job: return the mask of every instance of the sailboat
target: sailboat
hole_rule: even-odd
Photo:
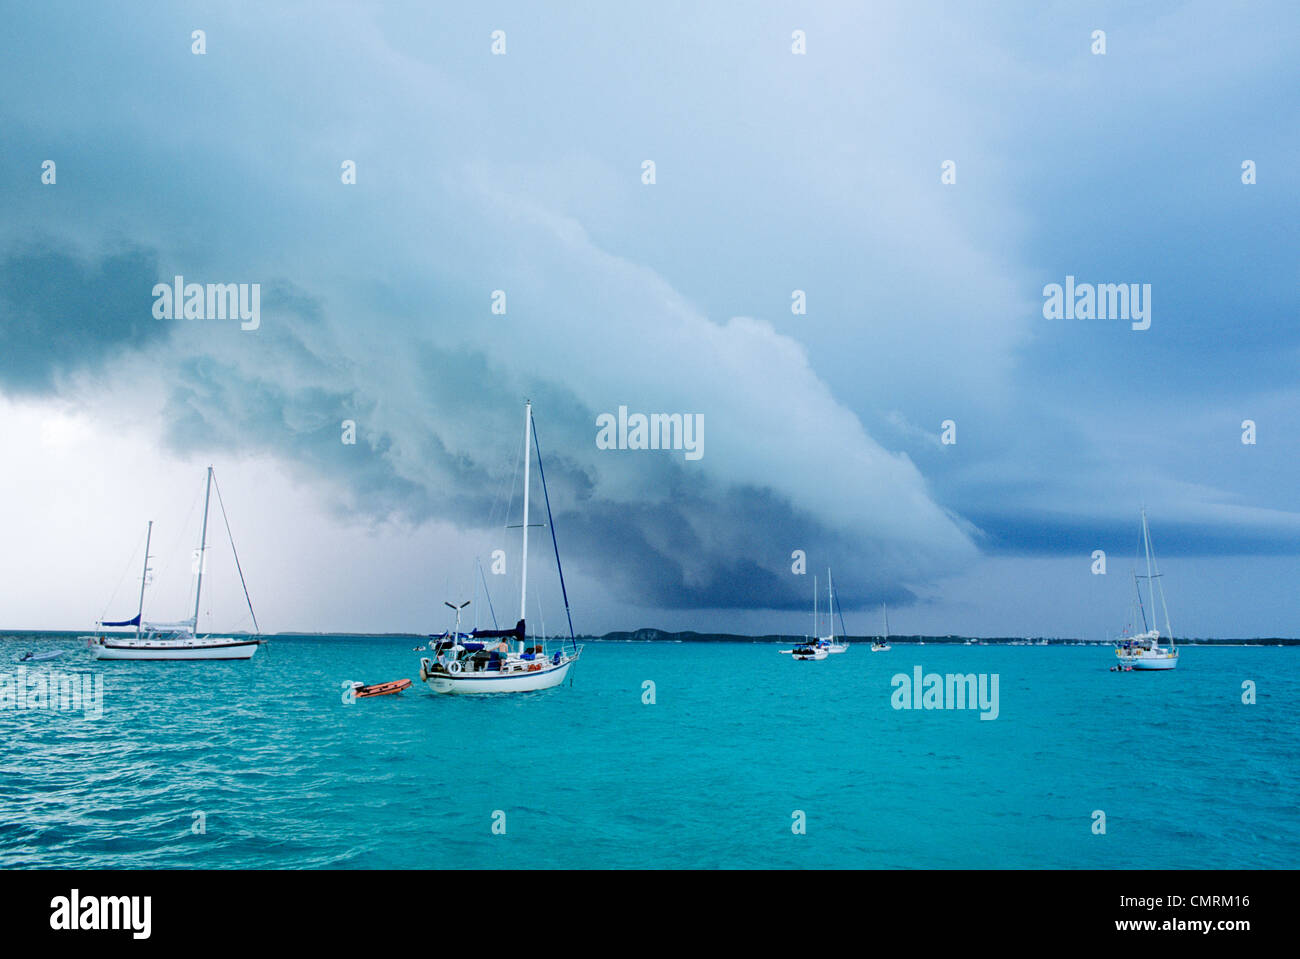
[[[419,676],[434,692],[452,694],[482,694],[532,691],[555,687],[562,683],[584,648],[575,639],[542,463],[530,401],[525,404],[523,504],[520,615],[514,629],[474,629],[467,633],[460,632],[460,611],[467,603],[457,607],[448,602],[457,615],[451,630],[431,640],[429,647],[437,656],[421,658]],[[566,613],[569,618],[569,648],[556,649],[548,655],[544,638],[535,637],[530,644],[526,632],[530,472],[533,445],[538,445],[538,461]]]
[[[1162,583],[1160,587],[1161,606],[1164,613],[1169,644],[1166,648],[1160,645],[1161,633],[1156,625],[1155,588],[1160,575],[1154,559],[1146,512],[1144,508],[1141,512],[1142,526],[1142,538],[1146,555],[1147,576],[1141,577],[1135,572],[1135,586],[1144,627],[1151,626],[1145,632],[1128,638],[1115,647],[1115,652],[1121,668],[1144,671],[1159,670],[1171,670],[1177,667],[1179,653],[1175,645]],[[1152,620],[1148,625],[1145,608],[1141,606],[1141,590],[1137,583],[1140,578],[1147,578]]]
[[[171,623],[150,622],[142,620],[145,588],[149,581],[150,546],[153,522],[149,522],[146,535],[145,552],[137,614],[129,620],[97,623],[97,635],[89,637],[89,645],[93,658],[100,660],[249,660],[264,641],[257,637],[198,635],[197,629],[201,603],[210,499],[214,484],[213,468],[209,465],[197,566],[194,614],[189,620]],[[259,630],[236,552],[235,560],[255,630]],[[134,626],[135,636],[107,633],[107,628]],[[218,486],[218,500],[224,518],[225,513]]]
[[[887,613],[887,607],[882,602],[882,612],[884,624],[884,633],[882,638],[873,643],[871,650],[872,652],[889,651],[892,647],[888,644],[889,632]]]
[[[828,655],[827,650],[810,641],[795,646],[790,652],[793,659],[804,661],[818,661],[826,659]]]
[[[830,620],[830,633],[827,637],[819,637],[817,645],[829,654],[841,654],[847,651],[848,647],[847,642],[836,642],[834,626],[834,596],[830,569],[828,567],[828,613]]]
[[[814,577],[813,629],[811,637],[805,642],[795,646],[790,652],[793,659],[804,661],[818,661],[826,659],[829,654],[828,649],[824,646],[818,636],[819,630],[819,621],[817,605],[818,595],[818,586],[816,577]]]

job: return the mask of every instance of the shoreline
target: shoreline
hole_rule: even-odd
[[[789,644],[808,640],[806,635],[767,634],[754,636],[735,634],[713,634],[688,631],[676,633],[648,629],[629,632],[617,631],[599,635],[577,635],[575,641],[585,643],[635,643],[654,644],[695,643]],[[1050,646],[1080,646],[1113,647],[1117,640],[1097,640],[1072,637],[990,637],[970,636],[890,635],[889,644],[911,645]],[[269,640],[318,639],[357,639],[426,641],[437,634],[392,633],[310,632],[283,631],[257,634]],[[1175,639],[1178,646],[1218,646],[1235,647],[1258,646],[1300,646],[1300,638],[1274,637],[1233,638],[1196,637]],[[41,636],[75,639],[88,634],[87,630],[0,629],[0,641]],[[869,644],[880,637],[874,636],[837,637],[851,644]],[[551,636],[543,638],[548,642],[568,642],[568,637]],[[221,631],[222,635],[254,635],[241,631]]]

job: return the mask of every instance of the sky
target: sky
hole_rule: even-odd
[[[1128,623],[1141,509],[1146,507],[1175,633],[1193,636],[1297,636],[1299,332],[1295,314],[1300,213],[1300,11],[1292,5],[1007,3],[976,11],[959,4],[106,4],[52,3],[8,8],[0,60],[0,628],[78,628],[135,614],[146,522],[155,522],[146,618],[188,616],[206,467],[212,464],[262,631],[435,632],[449,625],[443,602],[473,600],[468,616],[514,622],[518,591],[523,403],[531,398],[575,627],[582,634],[643,627],[748,633],[805,632],[829,568],[850,634],[878,633],[882,603],[895,633],[1108,637]],[[1075,281],[1150,285],[1150,329],[1119,319],[1046,319],[1044,288]],[[153,287],[181,276],[191,283],[259,284],[258,328],[228,318],[156,319]],[[596,418],[620,409],[696,417],[704,423],[702,452],[600,448]],[[203,627],[249,627],[221,513],[213,513]],[[549,528],[531,529],[529,628],[566,629]]]

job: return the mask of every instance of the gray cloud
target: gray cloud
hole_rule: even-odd
[[[168,335],[168,330],[152,317],[152,288],[158,277],[157,253],[135,245],[108,252],[88,261],[46,244],[31,244],[8,252],[0,262],[0,388],[13,395],[52,393],[61,374],[100,368],[128,350],[140,349]]]
[[[305,477],[330,484],[337,512],[377,520],[396,518],[415,523],[438,518],[471,528],[498,529],[505,523],[504,499],[513,479],[516,512],[524,387],[478,352],[441,350],[426,344],[392,360],[389,372],[398,383],[408,376],[417,386],[404,403],[415,419],[393,418],[385,397],[362,388],[346,363],[321,358],[323,306],[301,290],[281,282],[265,297],[264,322],[253,350],[242,349],[252,338],[214,336],[174,365],[165,414],[168,445],[182,454],[218,450],[273,453]],[[729,484],[703,479],[677,457],[594,449],[594,413],[559,384],[542,380],[531,385],[558,534],[569,569],[602,581],[619,601],[661,609],[803,609],[810,604],[811,575],[826,563],[837,568],[846,609],[884,599],[896,603],[911,599],[882,561],[889,545],[836,531],[780,494],[754,484]],[[613,476],[630,467],[653,495],[629,499]],[[808,553],[808,576],[792,575],[790,554],[797,548]],[[348,418],[357,422],[357,445],[340,442],[341,422]],[[174,349],[197,348],[178,336]]]

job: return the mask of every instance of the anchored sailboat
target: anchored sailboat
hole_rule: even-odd
[[[143,621],[143,610],[145,588],[149,580],[150,547],[153,521],[148,524],[137,615],[130,620],[98,623],[97,635],[89,637],[89,647],[96,660],[250,660],[264,639],[229,636],[197,635],[197,628],[201,602],[210,498],[214,485],[214,471],[209,465],[197,569],[194,613],[191,619],[174,623],[162,623]],[[235,561],[256,632],[258,627],[236,552]],[[135,636],[106,633],[107,628],[135,626]],[[225,519],[225,513],[218,486],[218,501]]]
[[[1159,587],[1161,604],[1164,614],[1169,645],[1165,648],[1160,646],[1161,635],[1156,623],[1155,590],[1160,575],[1154,559],[1146,513],[1145,509],[1141,510],[1142,527],[1142,539],[1146,555],[1147,576],[1142,577],[1135,573],[1135,585],[1144,627],[1151,626],[1144,632],[1126,639],[1116,646],[1115,651],[1121,668],[1145,671],[1156,670],[1171,670],[1177,667],[1179,652],[1175,645],[1162,583]],[[1136,581],[1141,578],[1148,579],[1148,593],[1151,609],[1151,624],[1147,622],[1145,609],[1141,604],[1141,592]]]
[[[884,632],[882,638],[873,643],[870,651],[874,652],[889,651],[892,647],[888,644],[889,635],[889,631],[886,606],[882,602],[882,611],[884,626]]]
[[[437,693],[476,694],[533,691],[561,685],[584,648],[576,643],[569,614],[569,649],[559,648],[548,655],[544,638],[536,637],[529,643],[526,632],[530,471],[532,448],[537,442],[530,400],[525,407],[524,484],[523,503],[520,616],[514,629],[471,630],[468,634],[460,632],[460,607],[447,603],[455,611],[456,619],[452,628],[428,644],[436,656],[421,658],[420,678]],[[569,607],[539,447],[538,461],[566,613]]]
[[[826,659],[829,653],[818,638],[819,628],[819,621],[817,605],[818,593],[818,586],[816,577],[814,577],[813,630],[810,638],[806,641],[795,646],[790,652],[793,659],[803,661],[818,661]]]
[[[828,567],[828,613],[830,621],[830,634],[825,637],[820,637],[817,645],[821,648],[825,649],[828,654],[841,654],[847,651],[848,647],[847,642],[836,642],[834,624],[835,597],[834,596],[830,569]]]

